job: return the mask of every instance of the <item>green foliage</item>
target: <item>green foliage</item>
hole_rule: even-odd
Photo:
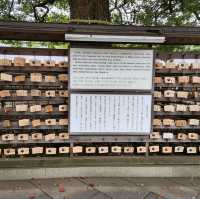
[[[122,24],[145,25],[200,25],[200,5],[199,0],[110,0],[110,10],[113,24]],[[41,20],[44,22],[67,23],[69,20],[69,15],[70,11],[69,4],[69,0],[0,0],[0,20],[11,21],[33,21],[37,22]],[[39,18],[35,17],[38,15]],[[46,11],[48,13],[45,15]]]
[[[112,13],[112,17],[114,17],[114,23],[120,23],[139,25],[137,24],[144,25],[200,25],[200,5],[199,0],[110,0]],[[122,15],[122,19],[118,18]]]
[[[200,4],[199,0],[110,0],[111,24],[119,24],[144,25],[146,26],[163,25],[177,26],[188,25],[196,26],[200,25]],[[106,21],[88,20],[70,20],[69,15],[70,15],[69,0],[0,0],[0,21],[26,21],[43,22],[66,23],[91,24],[110,24]],[[184,50],[188,50],[192,51],[199,50],[198,46],[193,47],[189,46],[184,47],[176,46],[155,46],[156,49],[163,50],[171,50],[171,47],[175,52],[179,49]],[[2,43],[11,45],[12,46],[21,46],[25,45],[27,46],[38,47],[38,43],[34,42],[7,41],[2,41]],[[66,47],[66,44],[54,43],[48,42],[40,43],[41,46],[54,47]]]
[[[64,42],[44,42],[28,41],[24,41],[8,40],[3,40],[0,42],[6,46],[15,47],[19,47],[36,48],[42,48],[40,47],[44,48],[59,49],[67,49],[69,46],[69,44]]]
[[[155,51],[164,52],[199,52],[200,50],[200,46],[196,45],[197,46],[193,45],[165,45],[161,44],[163,45],[155,44],[154,45],[148,44],[115,44],[111,46],[114,48],[125,48],[144,49],[151,48],[155,50]]]

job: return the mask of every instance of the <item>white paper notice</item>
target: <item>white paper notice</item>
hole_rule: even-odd
[[[153,50],[140,50],[110,49],[101,49],[79,48],[70,48],[70,89],[98,89],[102,90],[109,89],[116,89],[121,90],[125,89],[140,90],[152,90]]]
[[[131,135],[138,134],[149,134],[151,130],[151,121],[152,99],[152,95],[125,95],[103,94],[71,94],[70,101],[70,133],[73,135],[80,134],[84,135],[101,134]]]

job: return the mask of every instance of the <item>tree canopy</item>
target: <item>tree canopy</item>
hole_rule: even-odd
[[[113,24],[121,24],[144,25],[200,25],[200,5],[199,0],[109,0],[109,12],[112,25]],[[0,0],[0,21],[21,21],[44,22],[67,23],[70,19],[70,10],[73,11],[74,7],[74,4],[72,5],[73,0],[6,0]],[[100,0],[77,0],[77,3],[84,2],[85,4],[96,1],[96,2]],[[83,6],[83,11],[87,12],[86,10]],[[94,19],[92,17],[87,19],[89,20]],[[100,1],[104,2],[107,0],[101,0]],[[77,14],[75,17],[78,20]],[[93,10],[95,9],[91,7]]]
[[[199,0],[0,0],[0,21],[17,21],[40,22],[67,23],[73,22],[80,23],[101,23],[114,24],[137,25],[153,26],[156,25],[167,25],[178,26],[183,25],[200,26],[200,5]],[[67,47],[66,43],[59,44],[61,43],[43,42],[31,42],[9,41],[2,41],[3,45],[21,46],[36,47],[44,46],[53,48],[62,47],[60,48]],[[196,46],[180,46],[176,47],[166,46],[158,46],[159,50],[175,50],[196,51],[200,48]]]

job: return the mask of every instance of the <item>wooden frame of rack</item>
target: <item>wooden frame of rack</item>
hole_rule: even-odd
[[[185,45],[189,44],[200,45],[200,27],[147,27],[125,26],[95,25],[58,24],[25,23],[23,22],[19,23],[11,22],[10,23],[4,22],[0,22],[0,40],[17,40],[40,41],[67,42],[64,37],[66,33],[85,34],[91,34],[122,35],[127,36],[125,35],[160,36],[166,37],[164,44],[172,45],[176,44]],[[149,136],[72,136],[68,141],[62,142],[64,141],[55,140],[55,144],[61,143],[65,143],[72,147],[80,144],[84,146],[91,146],[91,143],[96,143],[99,147],[101,142],[108,146],[121,145],[131,143],[133,143],[137,146],[141,145],[147,147],[155,143],[166,143],[171,145],[178,142],[190,145],[193,141],[196,144],[200,142],[199,140],[195,141],[191,140],[180,141],[176,139],[168,140],[159,139],[155,140],[149,139]],[[36,49],[18,48],[0,47],[0,54],[19,55],[38,55],[36,54],[47,56],[68,56],[68,50],[62,49]],[[36,68],[32,67],[27,68],[25,67],[12,67],[0,66],[0,71],[17,73],[28,72],[39,72],[44,74],[48,73],[55,74],[66,72],[66,69],[62,68],[54,68],[40,67]],[[155,57],[164,59],[181,58],[199,58],[199,53],[157,53]],[[161,76],[168,75],[172,76],[182,74],[187,75],[200,74],[200,71],[185,70],[181,71],[176,69],[162,69],[160,70],[156,70],[156,74]],[[165,131],[166,129],[173,132],[179,132],[180,128],[172,127],[167,128],[165,127],[156,127],[155,130]],[[31,96],[17,98],[7,97],[0,100],[12,101],[21,99],[31,101]],[[186,131],[195,132],[200,130],[199,127],[187,127],[180,129]],[[52,98],[51,103],[61,103],[63,99],[57,98]],[[3,85],[7,88],[15,88],[22,85],[20,83],[13,85]],[[10,145],[17,144],[16,140],[15,141],[0,143],[2,145]],[[27,84],[24,88],[33,88],[38,86],[37,82],[36,84]],[[6,117],[10,116],[17,117],[17,114],[13,114],[0,114],[0,117]],[[178,114],[179,117],[191,116],[189,112]],[[183,88],[182,85],[174,84],[176,85],[169,85],[173,88]],[[162,84],[160,85],[155,85],[156,88],[163,89],[166,85]],[[44,89],[46,87],[50,88],[47,84],[43,83],[39,85]],[[167,114],[161,113],[155,113],[155,116],[161,117]],[[155,101],[165,102],[166,98],[161,98],[159,99],[155,99]],[[176,98],[175,98],[166,101],[176,102],[180,100]],[[36,142],[29,140],[26,144],[36,144]],[[51,89],[56,89],[61,85],[54,85]],[[12,131],[16,132],[20,130],[19,128],[13,128]],[[48,145],[48,142],[42,141],[38,143]],[[193,88],[193,85],[183,87],[189,89]],[[167,115],[172,117],[178,115],[175,113]],[[27,113],[31,118],[35,114]],[[45,100],[44,96],[39,98],[39,100]],[[37,130],[35,129],[29,128],[27,131]],[[7,129],[0,129],[4,132],[7,132]],[[48,128],[47,131],[51,130],[56,128]],[[45,114],[40,114],[40,116],[45,117]],[[199,101],[199,98],[191,100]],[[86,45],[88,44],[84,42],[79,42]],[[199,113],[196,113],[195,116],[199,116]],[[45,128],[40,130],[45,132]],[[93,45],[98,45],[97,43],[93,43]],[[148,156],[148,150],[145,154]],[[24,145],[25,144],[20,142],[18,143]],[[105,43],[105,46],[110,45]]]

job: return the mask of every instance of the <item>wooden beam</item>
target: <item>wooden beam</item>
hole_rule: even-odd
[[[6,169],[11,168],[36,168],[38,167],[43,168],[43,167],[47,168],[56,167],[56,168],[63,167],[89,167],[98,166],[105,167],[109,166],[113,167],[113,164],[115,167],[120,166],[118,167],[140,166],[149,166],[153,165],[168,166],[170,165],[175,166],[185,165],[183,166],[196,165],[200,166],[200,161],[198,156],[151,156],[147,158],[143,156],[119,157],[113,157],[109,156],[107,157],[105,156],[100,158],[96,156],[92,157],[87,157],[87,159],[84,155],[84,157],[74,157],[73,159],[69,158],[57,157],[38,157],[30,158],[32,157],[22,158],[1,158],[0,161],[0,167],[1,169],[6,168]]]
[[[33,55],[50,56],[68,56],[68,50],[66,49],[53,49],[47,48],[49,49],[45,48],[23,48],[7,47],[0,47],[0,54],[12,55],[16,54],[19,55]]]
[[[111,25],[88,25],[66,24],[40,23],[17,22],[0,22],[0,39],[2,40],[6,39],[11,40],[48,41],[65,42],[64,35],[66,33],[92,34],[125,35],[134,35],[153,36],[151,35],[158,36],[165,36],[166,40],[165,44],[200,44],[200,27],[187,27],[185,26],[181,27],[159,26],[149,26],[143,27],[145,26]]]

